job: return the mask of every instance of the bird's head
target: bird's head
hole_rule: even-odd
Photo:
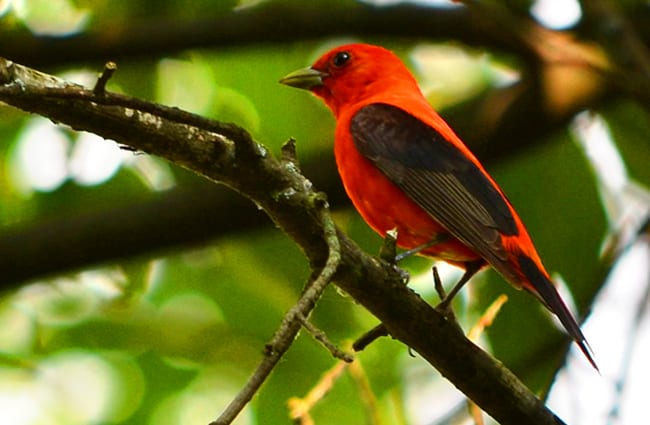
[[[397,56],[390,51],[378,46],[363,44],[349,44],[332,49],[320,57],[312,66],[294,71],[281,79],[280,83],[294,87],[308,90],[324,100],[336,116],[343,105],[351,106],[361,102],[366,102],[379,95],[384,94],[388,91],[398,90],[405,85],[417,88],[417,84],[410,72]]]

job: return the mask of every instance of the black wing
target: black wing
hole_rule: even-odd
[[[459,150],[437,131],[401,109],[391,105],[376,103],[361,108],[351,120],[350,130],[356,147],[361,154],[375,164],[385,175],[433,218],[445,227],[449,232],[503,272],[501,265],[505,265],[507,254],[501,242],[500,235],[516,235],[519,229],[506,202],[484,173]]]

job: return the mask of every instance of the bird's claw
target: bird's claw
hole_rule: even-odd
[[[400,275],[400,278],[404,284],[404,286],[408,284],[410,280],[410,276],[409,272],[405,270],[398,267],[397,265],[393,264],[393,267],[396,272]]]

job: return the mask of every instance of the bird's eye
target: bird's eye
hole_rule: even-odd
[[[342,51],[335,54],[331,61],[332,65],[337,68],[341,68],[342,67],[349,61],[351,57],[349,53],[345,51]]]

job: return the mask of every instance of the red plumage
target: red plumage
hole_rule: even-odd
[[[395,227],[398,232],[398,246],[410,249],[435,241],[430,247],[422,250],[419,254],[446,261],[465,269],[467,279],[486,264],[492,265],[512,286],[525,289],[535,295],[557,316],[593,366],[597,368],[581,330],[554,287],[520,218],[502,191],[476,158],[447,124],[428,103],[408,69],[392,52],[380,47],[362,44],[352,44],[336,48],[326,53],[310,67],[287,75],[281,82],[288,85],[309,90],[322,99],[334,113],[337,123],[335,134],[335,153],[338,169],[347,192],[356,208],[371,228],[382,235]]]

